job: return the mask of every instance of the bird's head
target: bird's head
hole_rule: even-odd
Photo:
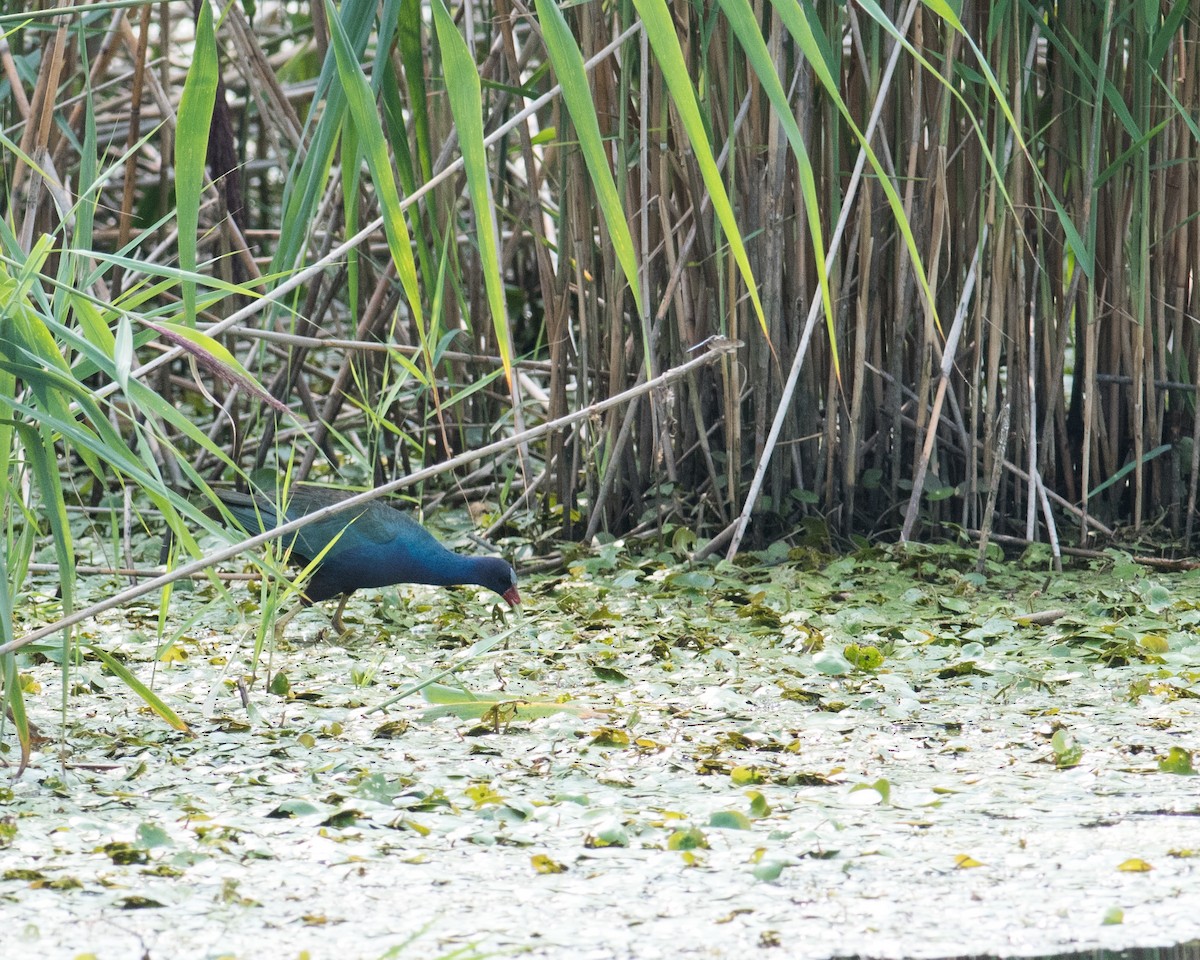
[[[499,594],[512,608],[521,603],[515,571],[510,564],[498,557],[484,557],[478,559],[477,570],[479,577],[477,583]]]

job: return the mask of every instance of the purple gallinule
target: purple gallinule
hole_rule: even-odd
[[[411,517],[386,503],[377,500],[309,524],[291,536],[291,559],[304,567],[329,547],[305,585],[301,605],[288,612],[276,625],[277,636],[300,608],[336,597],[341,597],[332,625],[341,633],[345,629],[341,618],[348,598],[358,589],[409,583],[443,586],[471,584],[485,587],[500,595],[512,607],[520,603],[515,572],[508,562],[498,557],[469,557],[450,551]],[[223,490],[218,496],[242,528],[253,535],[282,523],[275,502],[263,495]],[[351,493],[300,483],[289,490],[283,520],[289,521],[348,498]]]

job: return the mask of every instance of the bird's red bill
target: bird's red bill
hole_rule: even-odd
[[[521,603],[521,599],[516,585],[513,585],[502,594],[503,598],[511,607],[515,607]]]

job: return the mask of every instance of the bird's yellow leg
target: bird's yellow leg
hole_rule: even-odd
[[[347,630],[342,620],[342,614],[350,596],[350,593],[343,593],[340,598],[339,604],[332,620],[332,624],[336,632],[340,635],[346,634]]]
[[[287,612],[282,616],[277,618],[274,630],[276,643],[279,643],[283,638],[285,628],[290,621],[298,612],[304,608],[304,604],[301,602],[296,604]]]

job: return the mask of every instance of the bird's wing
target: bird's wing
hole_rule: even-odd
[[[431,536],[409,515],[384,502],[373,501],[365,505],[350,509],[315,522],[297,532],[294,549],[310,557],[318,555],[335,537],[327,556],[336,555],[363,541],[381,544],[390,543],[398,539],[407,543],[422,542]],[[276,506],[267,496],[230,491],[221,493],[221,499],[247,530],[260,531],[278,523]],[[292,520],[348,499],[351,493],[303,484],[293,487],[286,502],[286,520]]]
[[[351,521],[351,529],[358,535],[376,543],[389,543],[398,539],[409,540],[415,536],[428,535],[420,525],[407,514],[388,504],[374,501],[357,511],[351,509],[344,516]]]
[[[299,533],[303,543],[305,530],[312,530],[311,541],[320,541],[322,547],[341,534],[329,553],[334,555],[363,540],[381,544],[389,543],[399,539],[407,541],[427,535],[421,526],[407,514],[386,503],[377,500],[319,521]],[[351,494],[314,487],[297,486],[288,507],[289,518],[294,518],[345,500]]]

